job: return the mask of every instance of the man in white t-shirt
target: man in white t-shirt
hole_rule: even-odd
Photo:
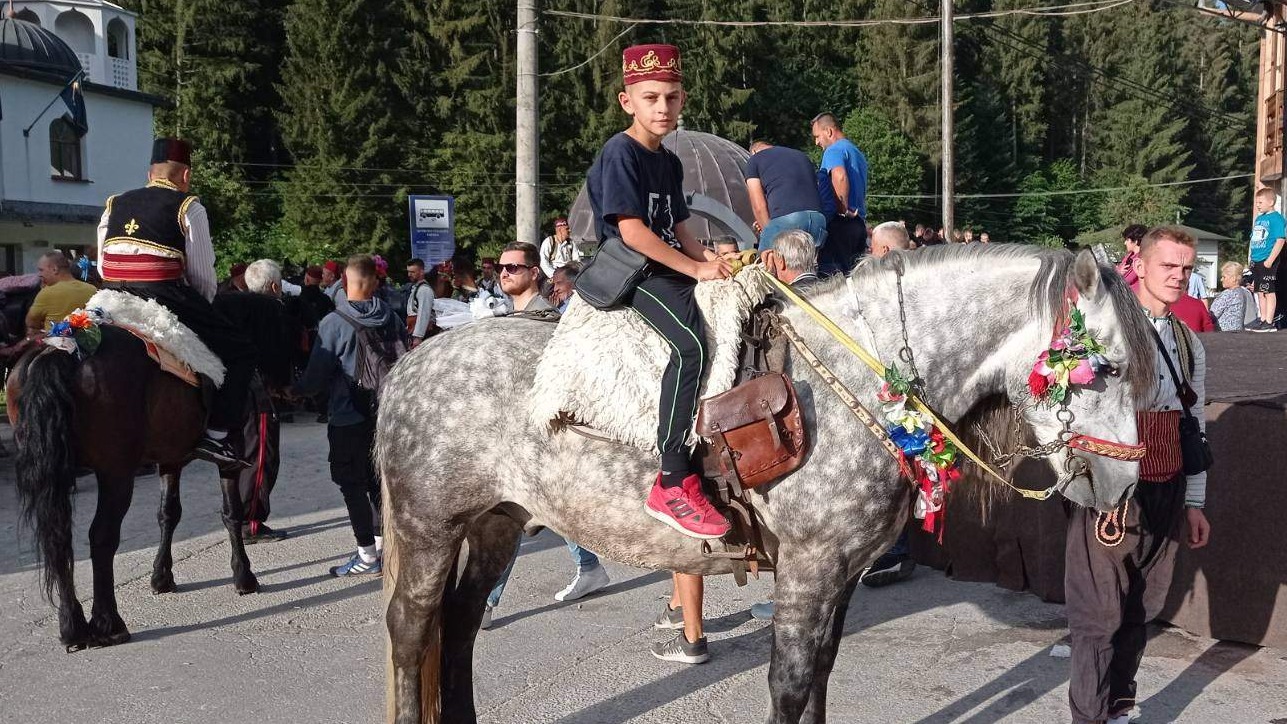
[[[547,278],[552,278],[555,270],[571,262],[578,260],[579,254],[574,243],[570,238],[570,230],[567,220],[559,217],[554,224],[554,234],[546,237],[541,244],[539,252],[541,269]]]

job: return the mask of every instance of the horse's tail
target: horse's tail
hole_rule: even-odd
[[[440,678],[442,635],[441,623],[442,615],[439,609],[430,625],[422,655],[420,672],[421,724],[437,724],[440,720]],[[400,550],[392,512],[387,504],[390,499],[386,480],[388,476],[382,476],[381,493],[385,506],[382,524],[383,547],[382,564],[383,592],[386,610],[397,583]],[[386,626],[386,720],[391,724],[395,721],[395,682],[391,643],[388,639],[388,631]]]
[[[25,367],[14,371],[21,376],[15,431],[17,482],[23,520],[32,527],[43,556],[43,583],[45,595],[53,601],[54,590],[70,584],[74,559],[72,540],[72,489],[75,481],[76,461],[76,440],[74,424],[74,381],[78,363],[74,355],[47,347],[33,355]]]

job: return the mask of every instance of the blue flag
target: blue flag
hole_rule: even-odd
[[[78,137],[84,136],[88,131],[87,119],[84,98],[80,88],[80,78],[81,73],[61,90],[60,96],[70,111],[63,115],[63,120],[70,124],[75,130]]]

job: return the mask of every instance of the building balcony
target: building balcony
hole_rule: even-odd
[[[92,53],[77,52],[76,54],[87,79],[91,81],[97,81],[98,79],[94,78],[93,75],[92,69],[94,57]]]
[[[134,60],[110,57],[109,62],[111,75],[109,84],[117,88],[137,91],[136,68]]]

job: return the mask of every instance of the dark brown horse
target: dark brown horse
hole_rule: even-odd
[[[147,354],[141,341],[125,331],[104,325],[100,348],[83,362],[65,352],[39,344],[21,358],[7,381],[8,413],[15,430],[17,480],[24,518],[32,526],[44,557],[44,591],[59,609],[60,640],[70,649],[118,644],[129,640],[129,630],[119,614],[114,591],[113,559],[119,544],[122,521],[131,504],[136,470],[146,462],[158,463],[162,485],[162,499],[158,515],[162,536],[150,583],[156,594],[175,590],[171,552],[172,535],[180,519],[179,476],[205,426],[206,408],[202,391],[163,371]],[[73,580],[72,511],[71,496],[77,467],[93,469],[98,483],[97,508],[89,531],[93,576],[93,609],[88,623],[77,597]],[[258,590],[241,538],[244,516],[235,469],[221,470],[224,522],[231,544],[234,587],[240,595]]]

